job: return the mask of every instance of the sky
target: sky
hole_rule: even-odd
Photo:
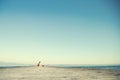
[[[26,63],[35,64],[40,60],[44,64],[120,64],[120,45],[119,40],[120,42],[119,21],[119,8],[120,8],[116,1],[117,0],[0,0],[0,60],[1,62],[5,62]]]

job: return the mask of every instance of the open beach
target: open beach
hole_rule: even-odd
[[[78,68],[65,68],[49,67],[17,67],[15,68],[0,68],[0,80],[120,80],[120,70],[114,70],[98,69],[94,69]]]
[[[0,80],[120,80],[120,0],[0,0]]]

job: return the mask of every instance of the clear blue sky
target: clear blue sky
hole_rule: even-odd
[[[8,62],[25,63],[30,63],[32,64],[40,60],[44,63],[47,64],[120,64],[120,35],[119,31],[118,6],[115,5],[114,1],[110,0],[0,0],[0,61]]]

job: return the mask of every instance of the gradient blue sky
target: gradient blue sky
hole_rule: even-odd
[[[120,41],[119,29],[118,6],[117,7],[113,0],[0,0],[0,61],[7,62],[25,63],[29,63],[33,64],[38,61],[40,60],[45,64],[120,64],[120,45],[119,41]]]

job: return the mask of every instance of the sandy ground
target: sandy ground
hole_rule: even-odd
[[[120,80],[120,71],[108,70],[102,70],[88,69],[84,69],[80,68],[80,69],[75,68],[77,69],[69,68],[70,69],[63,68],[47,67],[24,67],[20,68],[8,68],[0,69],[0,80]]]

